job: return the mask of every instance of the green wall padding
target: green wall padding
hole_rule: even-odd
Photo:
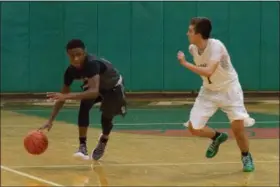
[[[279,43],[279,21],[280,23],[279,16],[279,2],[272,2],[268,3],[262,2],[262,6],[261,29],[261,49],[262,47],[261,54],[261,61],[260,65],[261,67],[260,90],[270,90],[272,89],[279,90],[279,63],[280,61],[279,56],[280,52]]]
[[[260,57],[261,49],[260,43],[261,29],[261,24],[260,20],[261,14],[260,2],[236,2],[231,4],[230,5],[230,17],[229,21],[230,25],[230,31],[229,35],[230,37],[229,46],[228,50],[232,58],[232,62],[237,69],[239,74],[240,81],[242,82],[242,87],[248,90],[259,90],[261,76],[260,72],[260,68],[261,56]]]
[[[1,8],[1,92],[18,92],[22,91],[25,92],[29,90],[30,82],[30,52],[29,47],[30,43],[29,34],[29,3],[21,2],[13,3],[9,3],[3,2]],[[18,13],[21,12],[21,14]]]
[[[232,59],[232,63],[238,72],[241,83],[244,90],[265,91],[279,91],[279,2],[1,2],[1,92],[43,92],[60,90],[63,80],[63,73],[69,63],[65,48],[67,41],[73,38],[80,38],[85,41],[88,51],[104,57],[111,61],[120,71],[124,77],[127,90],[132,91],[197,91],[202,83],[200,77],[185,69],[177,62],[176,57],[178,50],[184,50],[188,60],[193,60],[188,52],[187,30],[190,19],[196,16],[206,16],[212,20],[213,28],[212,36],[221,40],[227,47]],[[76,82],[73,86],[73,90],[79,91],[81,82]]]
[[[125,86],[130,88],[131,84],[130,78],[131,72],[131,63],[130,65],[131,57],[131,47],[130,49],[131,41],[131,31],[130,33],[131,25],[131,9],[130,11],[131,2],[99,2],[98,7],[98,44],[99,54],[109,60],[111,60],[122,74],[125,80]]]
[[[60,90],[64,71],[64,40],[63,38],[64,34],[63,30],[64,26],[63,24],[64,18],[63,14],[64,8],[62,3],[54,2],[31,2],[30,5],[30,22],[29,20],[30,27],[30,49],[29,47],[30,55],[30,70],[29,74],[30,78],[30,84],[29,91],[34,92],[42,92],[48,90]]]
[[[197,15],[196,2],[180,2],[176,3],[170,2],[165,2],[164,5],[164,45],[163,43],[164,49],[164,90],[172,91],[173,90],[194,90],[198,89],[198,85],[201,84],[201,80],[199,76],[194,76],[191,72],[183,68],[176,59],[177,59],[177,52],[180,50],[184,50],[188,60],[192,60],[190,57],[188,50],[188,43],[186,34],[188,30],[188,25],[190,18]]]
[[[162,18],[163,9],[162,2],[134,2],[132,3],[131,28],[131,53],[132,57],[131,62],[131,89],[136,91],[141,90],[162,90],[163,86],[163,23],[163,16]]]

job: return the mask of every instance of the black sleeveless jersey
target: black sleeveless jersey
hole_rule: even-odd
[[[105,59],[101,58],[98,58],[92,55],[87,55],[87,56],[84,63],[82,67],[78,69],[71,65],[67,68],[64,74],[64,83],[66,86],[70,86],[74,80],[82,80],[83,82],[83,87],[85,91],[87,88],[87,80],[92,77],[96,75],[100,75],[100,81],[99,88],[100,92],[112,89],[116,85],[120,78],[120,75],[117,69],[115,69],[111,63]]]

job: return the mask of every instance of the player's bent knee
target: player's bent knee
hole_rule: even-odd
[[[243,140],[244,140],[245,136],[246,138],[246,133],[244,124],[244,120],[236,120],[232,121],[232,127],[231,125],[233,133],[236,139]]]
[[[243,132],[245,127],[244,126],[244,120],[233,120],[231,123],[232,131],[233,129],[234,133]]]
[[[186,122],[188,123],[188,128],[192,135],[197,136],[199,136],[201,132],[201,129],[194,128],[192,123],[191,122],[191,121]]]
[[[229,119],[231,122],[232,126],[236,124],[238,127],[238,123],[239,124],[243,123],[243,126],[246,127],[250,127],[254,125],[256,124],[254,123],[256,123],[254,118],[252,118],[248,115],[244,115],[242,116],[238,116],[234,118],[229,118]],[[241,121],[243,122],[238,122]]]
[[[201,132],[201,129],[197,129],[189,128],[189,130],[193,136],[200,136]]]

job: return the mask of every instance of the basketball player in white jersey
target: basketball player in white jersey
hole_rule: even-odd
[[[191,111],[189,121],[184,124],[194,136],[204,137],[212,139],[212,142],[206,152],[206,158],[213,158],[218,152],[220,145],[228,139],[228,135],[226,133],[218,132],[206,126],[209,119],[217,110],[219,108],[226,113],[230,121],[232,130],[236,139],[238,145],[240,149],[244,172],[251,172],[255,169],[252,157],[249,151],[249,147],[248,138],[245,133],[245,126],[253,126],[256,120],[250,118],[244,105],[243,92],[236,72],[231,63],[230,57],[223,43],[216,39],[210,38],[210,35],[212,28],[210,19],[204,18],[193,18],[190,23],[187,35],[190,43],[189,50],[194,59],[195,65],[186,61],[184,53],[180,51],[178,52],[177,57],[181,65],[202,77],[203,83],[197,98]]]

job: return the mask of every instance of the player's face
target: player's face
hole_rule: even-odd
[[[84,63],[86,55],[85,51],[81,48],[73,48],[75,49],[68,50],[68,53],[67,51],[70,61],[71,65],[77,68],[80,68],[83,63]]]
[[[198,41],[200,36],[198,35],[200,34],[196,34],[195,31],[194,25],[190,25],[188,29],[187,35],[188,37],[188,41],[189,39],[190,44],[196,44]]]

